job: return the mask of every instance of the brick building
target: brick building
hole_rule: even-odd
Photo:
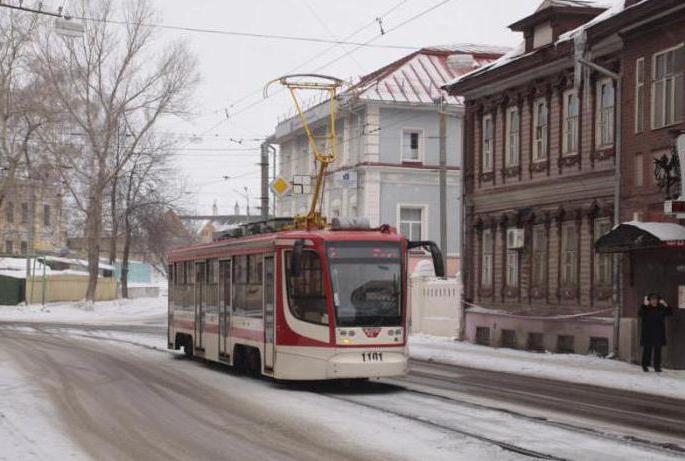
[[[595,251],[595,242],[612,228],[616,171],[616,130],[620,129],[623,164],[619,208],[622,221],[630,221],[634,216],[663,221],[663,196],[650,176],[652,157],[669,150],[674,138],[670,131],[681,118],[683,61],[679,52],[657,60],[661,53],[679,49],[685,39],[683,24],[683,2],[666,0],[616,1],[613,6],[600,6],[595,2],[575,0],[545,0],[533,14],[509,26],[512,30],[522,32],[525,40],[519,48],[493,63],[447,84],[448,91],[466,97],[464,267],[465,299],[472,304],[466,315],[466,336],[469,340],[496,345],[585,353],[589,351],[606,352],[613,349],[612,255]],[[622,358],[632,360],[637,349],[635,307],[641,288],[634,283],[633,252],[623,256],[623,312],[619,342]],[[622,98],[617,98],[617,82],[606,74],[577,64],[577,56],[622,76]],[[656,124],[651,105],[655,94],[659,94],[661,115]],[[664,102],[668,90],[676,102]],[[672,104],[666,117],[662,104]]]

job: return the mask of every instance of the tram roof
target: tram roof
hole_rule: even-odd
[[[178,261],[199,258],[219,256],[221,251],[225,249],[253,250],[258,250],[270,246],[278,246],[278,240],[308,240],[313,243],[332,242],[341,242],[345,241],[356,242],[372,241],[377,242],[401,242],[404,238],[393,228],[386,226],[376,229],[354,230],[350,229],[342,230],[324,229],[320,230],[294,230],[266,233],[219,240],[173,249],[170,253],[170,261]]]

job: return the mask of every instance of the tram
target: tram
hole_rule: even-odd
[[[424,248],[432,254],[437,276],[444,274],[442,255],[435,243],[427,241],[409,242],[388,225],[375,228],[335,219],[327,229],[275,231],[279,224],[272,221],[244,225],[236,236],[174,250],[170,255],[169,276],[168,347],[174,350],[183,349],[186,355],[224,363],[281,380],[316,380],[385,377],[403,375],[407,368],[408,309],[407,304],[407,254],[413,248]]]

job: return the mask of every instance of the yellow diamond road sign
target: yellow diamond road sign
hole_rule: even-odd
[[[282,197],[290,191],[292,187],[291,183],[281,176],[277,176],[270,184],[271,189],[277,196]]]

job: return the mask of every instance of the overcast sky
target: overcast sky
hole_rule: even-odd
[[[271,133],[279,117],[290,110],[292,103],[282,94],[263,101],[262,90],[265,83],[306,62],[301,72],[318,72],[345,78],[363,75],[412,51],[382,48],[362,48],[322,69],[322,65],[346,53],[352,46],[339,45],[315,60],[310,59],[332,45],[257,38],[246,38],[207,33],[164,31],[163,38],[185,37],[197,54],[202,81],[196,95],[197,118],[189,122],[175,121],[164,128],[188,138],[193,134],[202,135],[201,141],[190,143],[176,155],[179,168],[188,178],[192,195],[187,195],[190,212],[209,214],[216,199],[220,213],[232,213],[236,199],[243,208],[245,201],[237,192],[247,186],[256,206],[259,195],[259,139]],[[401,3],[399,7],[383,18],[383,28],[388,30],[441,0],[307,0],[153,0],[160,10],[162,23],[173,25],[234,31],[340,39],[371,22],[380,15]],[[385,35],[372,43],[418,47],[450,43],[476,43],[515,46],[522,38],[508,30],[507,25],[534,11],[542,0],[452,0],[433,11]],[[379,24],[372,24],[349,40],[364,42],[380,33]],[[236,177],[225,182],[223,176]]]

